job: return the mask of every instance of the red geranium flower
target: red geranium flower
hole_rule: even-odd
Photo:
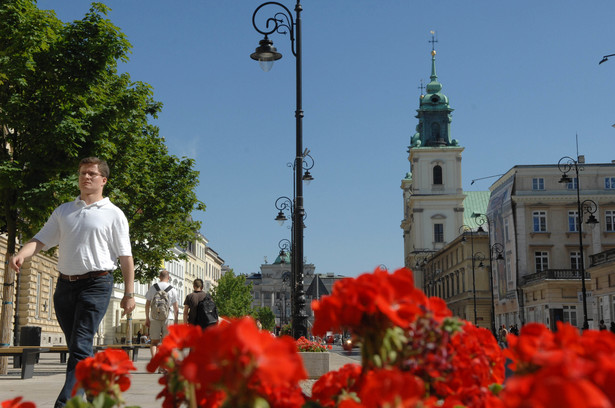
[[[362,404],[365,408],[396,407],[415,407],[425,397],[425,387],[422,381],[408,372],[403,372],[395,368],[391,369],[380,369],[368,371],[364,378],[358,393]]]
[[[508,380],[502,394],[502,400],[506,407],[545,407],[549,406],[568,407],[594,407],[598,408],[615,406],[615,335],[605,331],[599,332],[587,330],[580,334],[579,330],[566,323],[557,322],[557,332],[553,333],[541,324],[530,324],[523,327],[519,336],[508,335],[509,348],[505,354],[515,361],[516,375]]]
[[[24,398],[20,396],[21,397],[17,397],[12,400],[6,400],[1,403],[1,407],[4,408],[36,408],[35,404],[31,402],[22,402],[20,401]]]
[[[331,371],[323,375],[316,381],[312,387],[312,399],[320,404],[324,407],[336,407],[338,402],[343,399],[346,395],[355,390],[355,386],[360,376],[362,368],[357,364],[346,364],[336,371]]]
[[[170,406],[190,398],[190,392],[193,386],[195,397],[199,406],[214,407],[223,404],[230,406],[250,405],[260,398],[267,400],[271,406],[284,407],[301,406],[305,401],[300,391],[299,381],[307,377],[294,340],[289,337],[276,338],[265,332],[258,330],[252,318],[246,317],[203,330],[186,325],[170,327],[170,335],[164,339],[160,349],[161,356],[157,354],[147,367],[150,371],[163,363],[169,373],[161,380],[166,389],[160,394]]]
[[[136,369],[134,365],[125,351],[120,349],[112,349],[110,348],[97,353],[93,356],[80,361],[77,365],[75,371],[76,382],[71,394],[74,396],[78,389],[83,388],[88,396],[94,397],[103,392],[108,394],[118,402],[121,397],[121,392],[126,391],[130,386],[130,377],[129,372]]]

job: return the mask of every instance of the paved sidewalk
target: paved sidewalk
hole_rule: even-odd
[[[9,358],[9,374],[0,376],[0,401],[14,398],[18,396],[23,396],[25,401],[34,402],[38,408],[52,408],[56,398],[64,381],[64,375],[65,365],[60,363],[59,353],[41,354],[39,363],[35,365],[34,378],[22,380],[20,376],[20,369],[12,369],[12,358]],[[162,400],[156,400],[156,396],[163,388],[157,383],[160,375],[148,373],[145,368],[150,358],[148,350],[140,350],[139,359],[135,364],[137,371],[132,372],[130,389],[124,393],[125,401],[130,405],[135,405],[144,408],[161,407]],[[330,353],[330,369],[335,370],[348,363],[359,363],[356,359],[340,355],[336,353]],[[314,380],[308,380],[302,383],[302,387],[305,393],[310,395]]]

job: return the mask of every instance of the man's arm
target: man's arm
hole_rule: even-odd
[[[35,239],[32,239],[25,244],[24,244],[22,248],[10,259],[10,267],[18,273],[26,258],[30,258],[39,252],[44,247],[43,243]]]
[[[177,301],[173,304],[174,308],[174,324],[178,324],[178,316],[179,310],[178,303]]]
[[[188,305],[184,305],[183,317],[183,321],[184,323],[188,323],[189,311],[189,307]]]
[[[122,316],[130,313],[135,309],[136,305],[134,297],[134,264],[132,256],[120,256],[120,265],[123,277],[125,289],[124,297],[122,299],[119,306],[123,309]]]
[[[150,323],[149,314],[151,302],[150,300],[146,300],[145,307],[146,322],[145,323],[146,327],[150,327]]]

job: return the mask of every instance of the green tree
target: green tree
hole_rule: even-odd
[[[253,311],[251,306],[252,300],[251,289],[252,291],[252,283],[246,284],[246,280],[244,275],[235,276],[233,270],[229,270],[218,280],[218,285],[213,288],[211,292],[213,298],[216,304],[220,316],[231,317],[239,317],[252,315]]]
[[[61,22],[52,11],[39,10],[34,0],[3,0],[0,4],[0,229],[7,233],[7,259],[15,253],[17,235],[24,241],[38,231],[56,206],[73,198],[78,190],[76,167],[80,158],[93,155],[108,160],[112,173],[105,193],[126,213],[130,224],[137,278],[142,281],[153,279],[162,260],[174,258],[171,250],[176,243],[184,244],[193,238],[201,225],[190,217],[193,210],[204,210],[204,205],[196,197],[194,189],[198,183],[198,173],[192,169],[193,160],[170,156],[156,127],[149,124],[148,120],[155,117],[163,105],[153,100],[152,88],[143,82],[133,82],[128,74],[117,74],[118,62],[128,60],[130,45],[123,33],[106,18],[108,7],[95,2],[83,19],[68,23]],[[1,336],[0,343],[9,343],[10,323],[13,319],[14,273],[5,261]]]
[[[259,320],[262,324],[262,328],[270,331],[274,331],[275,327],[275,316],[272,310],[268,307],[256,307],[253,312],[254,318]]]

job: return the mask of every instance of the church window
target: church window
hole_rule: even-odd
[[[437,165],[433,167],[433,184],[435,185],[439,185],[443,184],[442,179],[442,167],[439,165]]]
[[[437,242],[444,242],[443,225],[444,224],[436,223],[438,224],[434,224],[434,241]]]

